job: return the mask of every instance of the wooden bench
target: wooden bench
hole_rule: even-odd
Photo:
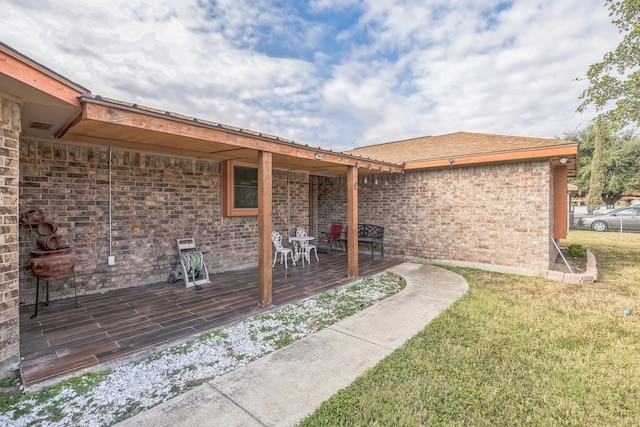
[[[373,259],[376,245],[380,248],[381,255],[384,256],[384,227],[370,224],[359,224],[357,237],[358,239],[358,243],[365,243],[371,246],[371,253]],[[344,244],[346,250],[348,246],[348,237],[340,238],[340,242]]]

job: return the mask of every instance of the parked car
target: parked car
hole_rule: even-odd
[[[592,214],[595,215],[600,215],[609,213],[615,210],[614,208],[598,208],[600,209],[593,210]]]
[[[634,205],[616,209],[606,214],[594,215],[580,219],[578,223],[581,227],[591,228],[596,231],[606,231],[610,229],[620,230],[621,225],[623,230],[630,231],[640,231],[640,204],[634,204]]]

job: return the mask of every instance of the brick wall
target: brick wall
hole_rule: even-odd
[[[73,247],[77,260],[75,271],[78,289],[81,294],[166,281],[169,271],[175,268],[178,258],[176,238],[194,237],[199,249],[203,252],[209,273],[257,266],[257,217],[221,217],[221,198],[220,166],[218,162],[162,156],[114,149],[111,155],[111,225],[109,219],[109,149],[105,147],[92,147],[49,141],[23,139],[20,149],[20,211],[41,208],[47,217],[58,224],[58,234]],[[297,225],[308,226],[309,174],[275,170],[273,174],[273,227],[286,237],[286,231]],[[21,268],[20,273],[20,302],[33,303],[35,295],[35,280],[28,266],[35,243],[28,228],[23,226],[20,231]],[[52,281],[52,299],[72,296],[71,280]],[[108,266],[109,242],[111,234],[111,252],[117,262],[114,266]]]
[[[382,175],[377,186],[371,178],[365,185],[361,174],[359,184],[359,222],[385,226],[385,254],[412,258],[488,266],[500,266],[512,270],[535,274],[548,268],[550,261],[549,230],[553,228],[550,201],[551,172],[548,162],[521,162],[507,164],[449,168],[437,170],[407,172],[403,175]],[[314,186],[318,187],[314,204],[318,206],[316,222],[319,230],[327,230],[332,222],[346,223],[346,190],[341,180],[314,176]]]
[[[308,173],[288,171],[279,171],[274,171],[273,210],[273,230],[279,232],[284,238],[295,235],[295,231],[297,227],[303,228],[309,231],[309,177]]]
[[[212,161],[177,158],[114,149],[111,158],[111,226],[109,222],[109,149],[28,139],[20,141],[20,212],[40,207],[59,227],[58,234],[73,247],[77,258],[76,275],[80,294],[165,281],[178,260],[175,238],[193,236],[204,255],[209,273],[257,266],[257,217],[222,218],[220,214],[220,163]],[[377,185],[372,182],[365,184],[361,175],[359,189],[359,222],[385,226],[385,254],[412,258],[503,266],[535,272],[548,269],[552,252],[547,231],[553,229],[552,170],[547,162],[521,162],[509,164],[450,168],[382,176]],[[286,238],[297,226],[310,229],[312,234],[328,230],[332,222],[346,223],[346,179],[313,176],[311,180],[307,173],[275,170],[273,180],[273,228]],[[20,303],[32,303],[35,298],[35,280],[28,266],[35,243],[28,227],[20,228]],[[69,280],[52,281],[52,299],[73,296]],[[107,266],[111,233],[111,254],[116,258],[116,266]],[[312,209],[313,222],[309,217],[310,201]]]
[[[19,331],[19,296],[18,263],[18,179],[19,172],[18,159],[19,134],[21,130],[19,104],[14,101],[0,97],[0,196],[2,200],[0,207],[0,379],[11,371],[17,369],[20,358]]]

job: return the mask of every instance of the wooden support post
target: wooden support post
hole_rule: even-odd
[[[258,216],[258,274],[259,292],[258,305],[264,307],[272,304],[272,244],[271,240],[272,224],[272,153],[263,151],[259,151],[258,158],[258,207],[259,211]]]
[[[568,222],[567,183],[568,175],[566,166],[558,166],[554,168],[554,239],[565,239],[567,236]]]
[[[347,211],[348,262],[348,278],[355,278],[359,276],[358,267],[358,187],[358,169],[350,165],[347,172]]]

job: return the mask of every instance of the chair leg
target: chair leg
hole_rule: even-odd
[[[277,259],[278,254],[277,250],[274,255],[274,259],[272,265],[272,267],[274,267]]]
[[[317,249],[315,246],[312,248],[315,253],[315,256],[317,260],[318,262],[319,260],[317,253]]]

